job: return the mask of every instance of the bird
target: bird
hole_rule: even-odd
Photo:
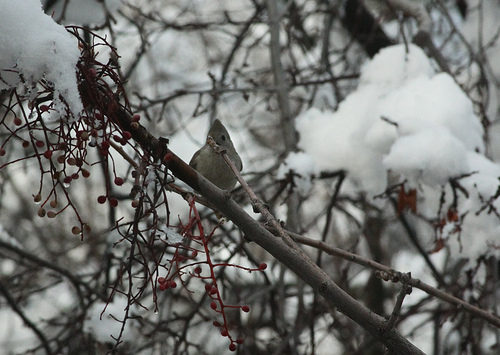
[[[208,180],[221,189],[231,191],[235,186],[237,181],[233,172],[221,156],[207,143],[194,154],[189,165]],[[207,140],[210,136],[221,148],[225,149],[228,156],[241,172],[243,165],[241,159],[235,148],[227,130],[218,118],[216,119],[211,126],[207,135]]]

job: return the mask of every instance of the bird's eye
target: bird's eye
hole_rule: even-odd
[[[221,136],[221,140],[224,141],[226,140],[226,138],[224,134],[222,135]]]

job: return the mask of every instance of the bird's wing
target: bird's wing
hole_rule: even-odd
[[[197,170],[197,165],[196,161],[201,151],[201,149],[197,151],[196,151],[190,161],[189,164],[193,169]]]

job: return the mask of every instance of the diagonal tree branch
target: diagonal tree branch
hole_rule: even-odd
[[[205,178],[199,174],[167,147],[167,140],[155,137],[137,122],[132,122],[132,116],[124,108],[119,108],[110,114],[110,118],[117,121],[123,129],[131,132],[133,138],[145,151],[149,151],[156,160],[160,160],[177,178],[183,181],[196,190],[205,198],[210,201],[247,236],[267,251],[321,295],[331,304],[383,343],[391,352],[399,354],[422,354],[424,353],[412,344],[395,329],[386,330],[386,323],[385,319],[373,313],[344,291],[317,265],[308,257],[288,245],[284,240],[273,235],[247,213],[226,193],[218,188]]]

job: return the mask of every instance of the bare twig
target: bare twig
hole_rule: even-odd
[[[401,279],[402,287],[396,299],[396,303],[394,307],[390,317],[387,322],[386,327],[386,331],[394,328],[396,321],[400,314],[400,312],[404,299],[407,295],[411,293],[411,286],[408,285],[408,282],[411,277],[409,273],[403,275],[403,278]]]
[[[136,169],[139,167],[139,164],[123,149],[124,148],[120,146],[111,140],[109,140],[110,145],[127,161],[130,165]]]
[[[23,258],[28,260],[39,266],[52,270],[60,274],[70,280],[70,281],[75,287],[78,292],[80,292],[80,286],[87,290],[90,294],[97,296],[102,300],[106,300],[106,296],[97,290],[89,286],[88,283],[84,282],[64,268],[57,265],[49,261],[43,259],[18,247],[4,241],[0,240],[0,248],[6,249],[11,251]]]
[[[447,62],[439,50],[434,44],[430,35],[432,27],[432,21],[423,4],[417,2],[406,0],[386,0],[389,5],[395,9],[402,11],[406,14],[414,18],[417,22],[419,30],[413,39],[413,42],[422,48],[427,50],[429,55],[434,58],[442,70],[450,74],[450,69]]]
[[[48,341],[44,334],[38,328],[25,314],[19,306],[15,299],[12,296],[5,285],[0,281],[0,292],[4,297],[11,308],[23,321],[25,325],[33,331],[40,341],[47,355],[53,354],[52,350],[49,345]]]
[[[348,261],[385,273],[390,280],[400,282],[404,279],[405,273],[395,270],[387,266],[361,256],[330,245],[321,241],[308,238],[294,233],[288,232],[293,239],[298,243],[310,246],[321,250],[330,255],[336,256]],[[481,309],[473,305],[434,287],[427,284],[419,279],[411,278],[407,282],[408,285],[419,289],[430,295],[455,306],[479,317],[485,320],[496,327],[500,328],[500,318],[490,312]]]
[[[269,223],[282,239],[291,247],[301,252],[303,252],[296,244],[288,234],[282,227],[278,220],[271,214],[267,206],[261,201],[250,187],[232,160],[230,159],[225,150],[218,146],[212,137],[207,137],[207,143],[219,154],[220,154],[231,169],[239,182],[250,198],[254,211],[262,214],[268,225]]]

